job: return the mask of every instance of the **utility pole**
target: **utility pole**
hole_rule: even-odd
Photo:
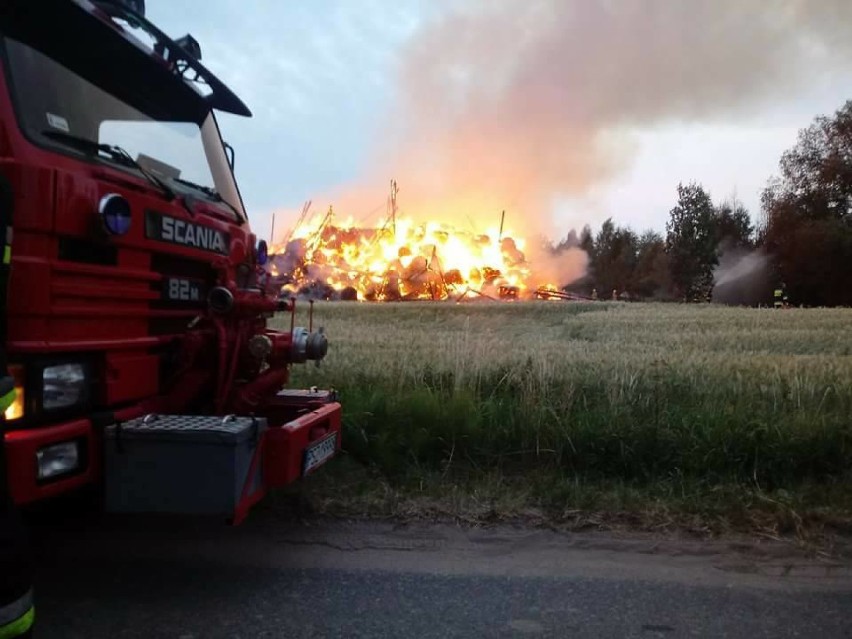
[[[501,216],[500,228],[499,231],[498,242],[502,242],[502,236],[504,227],[505,215],[505,210],[503,210]]]
[[[396,180],[392,178],[391,183],[391,192],[389,201],[391,218],[392,222],[392,227],[394,238],[396,237],[396,225],[397,203],[397,198],[398,188]]]
[[[274,243],[274,239],[275,221],[276,214],[273,212],[271,228],[269,246],[272,247]]]

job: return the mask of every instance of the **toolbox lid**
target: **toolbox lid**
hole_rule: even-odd
[[[216,443],[231,445],[243,442],[249,439],[257,439],[266,429],[266,419],[247,416],[228,416],[166,415],[151,414],[147,416],[111,425],[106,428],[106,437],[113,439],[149,439],[153,440]]]

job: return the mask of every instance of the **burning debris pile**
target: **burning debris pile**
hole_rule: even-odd
[[[505,234],[502,229],[480,234],[435,222],[418,223],[397,217],[393,196],[388,208],[392,211],[381,228],[360,228],[351,223],[336,223],[332,207],[326,214],[306,219],[309,204],[304,208],[295,228],[271,253],[271,273],[274,283],[281,287],[282,295],[327,299],[382,301],[417,300],[461,300],[466,298],[509,299],[567,299],[545,275],[548,269],[535,268],[524,252],[525,241]]]
[[[317,224],[308,224],[300,234],[286,242],[272,258],[272,274],[285,293],[316,298],[382,301],[425,299],[433,300],[458,299],[471,295],[505,299],[524,298],[534,286],[531,267],[522,251],[523,243],[510,237],[495,237],[485,234],[475,234],[435,223],[416,224],[409,220],[397,220],[394,228],[359,228],[331,223],[331,216],[327,215]]]
[[[588,256],[580,250],[558,255],[537,252],[535,261],[525,254],[525,240],[504,233],[505,211],[498,228],[485,233],[470,232],[439,222],[416,223],[411,219],[398,217],[396,180],[392,180],[384,224],[378,228],[359,227],[352,221],[337,223],[331,206],[324,215],[309,216],[310,202],[306,203],[292,231],[271,252],[271,276],[283,295],[323,299],[382,301],[418,300],[461,300],[467,298],[503,299],[571,299],[553,283],[567,284],[585,273]]]

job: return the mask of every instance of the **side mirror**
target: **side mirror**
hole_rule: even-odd
[[[232,171],[234,170],[235,162],[235,152],[233,147],[228,143],[223,141],[223,145],[226,154],[227,160]]]

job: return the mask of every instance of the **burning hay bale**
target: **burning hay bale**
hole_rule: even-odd
[[[513,286],[500,286],[498,290],[498,294],[500,299],[505,300],[514,300],[518,299],[520,292],[520,288]]]
[[[451,269],[444,273],[444,282],[447,286],[452,287],[464,286],[465,281],[459,269]]]
[[[354,287],[348,286],[340,291],[339,299],[342,301],[358,301],[358,291]]]
[[[514,239],[509,237],[502,239],[500,245],[501,253],[504,259],[505,264],[511,267],[516,267],[522,265],[526,260],[525,256],[518,248]]]

